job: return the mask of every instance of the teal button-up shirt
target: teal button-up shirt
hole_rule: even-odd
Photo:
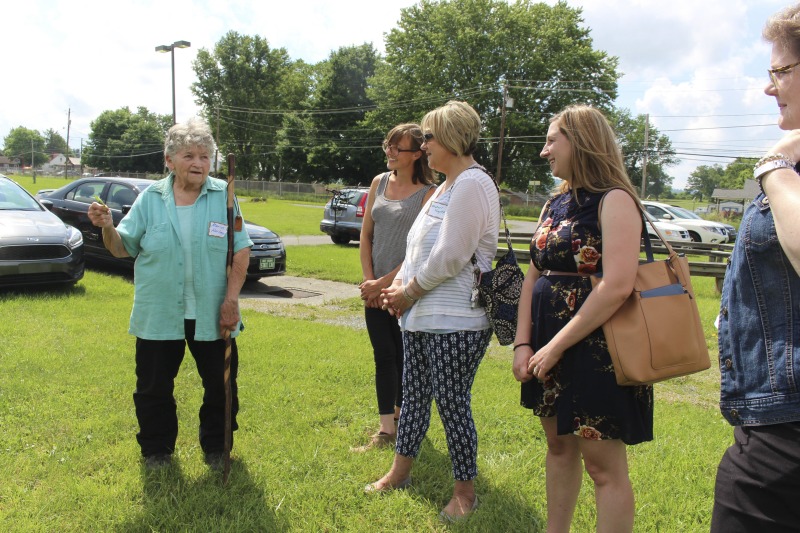
[[[127,252],[135,258],[134,275],[134,302],[130,319],[129,332],[137,337],[150,340],[171,340],[184,339],[184,257],[181,245],[181,234],[173,191],[173,174],[147,188],[136,200],[117,228]],[[213,341],[221,338],[219,330],[219,311],[227,289],[226,263],[227,255],[227,238],[225,232],[227,225],[227,203],[226,182],[208,176],[195,203],[192,236],[192,265],[197,306],[195,341]],[[234,233],[234,253],[253,245],[243,225],[242,230]],[[236,215],[242,215],[237,202]],[[232,335],[237,336],[240,328],[236,328]]]

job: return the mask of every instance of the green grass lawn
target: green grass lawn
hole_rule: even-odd
[[[243,310],[247,329],[240,338],[240,415],[230,485],[222,488],[219,477],[203,464],[195,426],[203,388],[188,354],[175,384],[180,424],[175,466],[155,473],[143,470],[135,437],[133,338],[126,333],[133,291],[130,281],[118,274],[90,269],[74,289],[0,292],[0,360],[4,371],[0,389],[0,527],[7,531],[409,531],[446,531],[436,516],[453,488],[443,428],[436,414],[413,472],[414,484],[409,490],[377,497],[363,495],[363,486],[384,474],[393,458],[389,449],[354,455],[349,448],[363,443],[377,427],[372,356],[359,299],[346,299],[319,308],[300,304],[271,307],[268,313]],[[711,278],[692,278],[712,358],[712,370],[656,385],[655,441],[629,448],[629,460],[636,498],[636,532],[681,532],[708,531],[716,466],[733,433],[718,411],[719,373],[714,362],[717,336],[712,324],[720,303]],[[545,517],[544,436],[537,420],[519,406],[519,386],[511,376],[511,351],[493,342],[477,375],[473,391],[473,407],[480,438],[478,490],[482,505],[469,521],[449,528],[458,531],[542,531]],[[361,279],[357,245],[289,246],[287,274],[356,283]],[[270,199],[265,203],[242,202],[247,218],[285,234],[317,234],[321,210],[295,202]],[[593,490],[586,476],[572,530],[579,532],[594,530]],[[36,187],[48,188],[40,178]]]
[[[435,415],[415,468],[412,489],[375,498],[362,494],[363,485],[380,477],[389,467],[393,452],[386,450],[354,455],[348,448],[363,443],[376,426],[372,356],[366,331],[360,327],[362,312],[358,299],[338,301],[323,307],[297,305],[276,307],[268,313],[245,310],[246,331],[241,337],[240,397],[242,405],[234,452],[235,460],[228,488],[204,465],[196,436],[197,411],[203,389],[188,354],[175,385],[181,426],[174,467],[155,473],[145,472],[140,463],[133,406],[133,338],[126,334],[133,285],[121,275],[91,270],[74,289],[0,293],[0,359],[5,373],[0,385],[0,467],[5,476],[0,486],[0,523],[6,531],[445,531],[436,516],[453,488],[442,424]],[[636,495],[636,531],[708,531],[716,466],[732,435],[716,408],[719,374],[713,370],[656,386],[655,441],[629,448],[631,473]],[[544,435],[537,421],[519,405],[519,387],[510,373],[511,351],[493,343],[478,373],[473,391],[473,407],[480,437],[478,490],[482,505],[470,520],[451,529],[462,531],[542,531],[545,516]],[[289,247],[289,274],[307,274],[350,282],[359,281],[357,246]],[[711,325],[718,301],[711,279],[694,280],[710,346],[716,341]],[[592,531],[594,524],[593,490],[586,477],[576,513],[573,531]]]

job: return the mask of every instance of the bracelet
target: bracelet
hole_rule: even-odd
[[[520,343],[513,346],[513,351],[516,351],[516,349],[523,346],[527,346],[532,348],[532,345],[529,343]]]
[[[418,300],[412,297],[407,293],[406,288],[404,285],[402,291],[403,295],[406,299],[408,301],[413,303],[417,301]]]
[[[787,156],[781,153],[776,153],[774,154],[769,154],[763,157],[758,161],[754,164],[754,170],[766,163],[771,161],[780,160],[785,160],[791,162],[793,166],[795,163]]]
[[[753,170],[753,176],[761,192],[765,194],[762,185],[762,179],[769,173],[776,169],[785,168],[795,170],[795,164],[790,160],[782,157],[780,158],[776,157],[766,162],[759,165]]]

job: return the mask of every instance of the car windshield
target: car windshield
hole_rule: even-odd
[[[680,207],[674,206],[669,206],[668,209],[669,211],[679,218],[690,219],[703,219],[700,216],[690,211]]]
[[[670,212],[670,214],[676,218],[687,218],[702,219],[701,217],[681,207],[676,207],[672,205],[667,206],[663,208]]]
[[[27,192],[14,182],[8,179],[0,179],[0,210],[16,210],[39,211],[43,208]]]

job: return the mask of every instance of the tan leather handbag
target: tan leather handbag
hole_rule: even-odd
[[[626,301],[602,327],[614,367],[617,384],[627,386],[649,384],[709,369],[710,359],[691,282],[687,258],[682,254],[678,255],[672,248],[655,225],[653,227],[669,253],[667,259],[655,261],[648,233],[643,223],[642,236],[644,240],[646,259],[639,265],[633,291]],[[593,287],[600,283],[600,275],[590,276]],[[648,214],[642,209],[643,220],[650,220]]]

